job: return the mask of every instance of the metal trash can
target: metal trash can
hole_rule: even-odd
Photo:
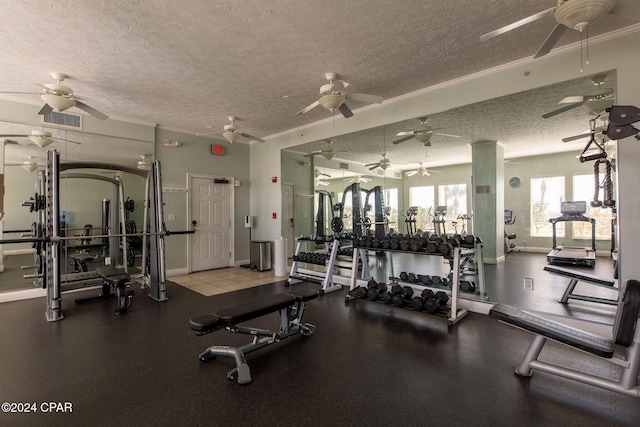
[[[250,268],[255,271],[266,271],[271,270],[272,266],[271,261],[271,248],[270,241],[250,241]]]

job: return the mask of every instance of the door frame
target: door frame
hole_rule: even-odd
[[[283,182],[281,185],[281,201],[282,199],[282,186],[286,185],[291,186],[292,190],[292,212],[294,223],[292,234],[292,241],[287,243],[286,254],[287,259],[292,258],[289,256],[290,252],[295,255],[296,244],[295,240],[297,224],[296,213],[296,202],[297,204],[296,195],[296,184],[289,182]],[[281,225],[284,218],[282,214]],[[291,248],[291,251],[288,249]],[[282,206],[281,211],[282,213]]]
[[[235,181],[234,177],[229,176],[213,175],[193,173],[187,173],[187,193],[186,208],[188,224],[188,227],[191,227],[192,215],[191,209],[192,195],[192,190],[191,183],[193,178],[212,180],[219,179],[224,179],[228,180],[229,198],[230,198],[229,207],[229,215],[230,223],[229,228],[230,232],[229,233],[230,267],[235,266],[235,219],[234,215],[235,199]],[[187,269],[188,273],[192,273],[192,238],[187,238]]]

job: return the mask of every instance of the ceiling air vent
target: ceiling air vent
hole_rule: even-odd
[[[80,115],[68,114],[70,113],[51,112],[51,113],[44,115],[42,119],[43,123],[52,124],[58,125],[58,126],[76,129],[82,129],[82,118]]]
[[[349,165],[348,163],[344,163],[340,162],[339,164],[339,168],[341,169],[345,169],[347,170],[349,169]]]

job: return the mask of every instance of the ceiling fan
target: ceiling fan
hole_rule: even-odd
[[[362,177],[361,175],[356,175],[352,177],[344,179],[345,181],[350,182],[360,183],[361,182],[368,182],[372,181],[371,179],[366,177]]]
[[[317,178],[321,179],[323,178],[319,178],[322,176],[330,178],[331,176],[328,174],[322,172],[318,169],[316,168],[314,171],[314,177]]]
[[[319,186],[320,185],[324,186],[328,186],[330,182],[324,181],[320,178],[315,178],[314,181],[315,186]]]
[[[150,170],[151,166],[151,161],[147,160],[147,157],[152,155],[150,154],[146,154],[139,157],[142,159],[137,162],[137,167],[138,169],[147,171]]]
[[[414,138],[421,142],[426,146],[431,146],[430,140],[433,135],[437,135],[456,138],[460,138],[460,136],[448,134],[433,132],[438,129],[434,129],[429,125],[427,124],[428,120],[428,117],[422,117],[418,119],[421,124],[421,128],[411,131],[402,131],[397,133],[396,136],[404,136],[397,140],[393,141],[393,144],[398,144],[409,140]]]
[[[57,83],[41,84],[43,93],[19,92],[1,92],[12,94],[39,94],[41,98],[45,103],[38,112],[39,115],[47,115],[54,111],[57,112],[62,112],[74,106],[95,117],[100,120],[106,120],[108,116],[84,103],[81,99],[76,96],[71,88],[62,85],[63,81],[69,77],[63,73],[52,72],[50,74]]]
[[[558,0],[557,6],[547,9],[481,36],[480,40],[485,41],[532,22],[553,14],[557,24],[533,57],[537,58],[546,55],[556,44],[567,28],[575,29],[580,32],[587,29],[589,25],[608,14],[616,15],[625,18],[640,21],[640,6],[636,0]]]
[[[386,158],[386,153],[382,153],[383,158],[380,161],[375,163],[365,164],[366,165],[364,166],[369,168],[369,170],[373,170],[379,167],[383,170],[385,170],[390,167],[391,163],[391,161],[390,160]]]
[[[30,135],[22,134],[6,134],[0,135],[0,138],[18,137],[25,138],[17,142],[21,145],[28,145],[32,143],[42,148],[47,146],[56,141],[73,143],[74,144],[81,144],[78,142],[69,140],[57,137],[53,137],[51,132],[46,131],[42,130],[32,130]]]
[[[27,156],[27,160],[24,161],[20,163],[5,163],[5,166],[20,166],[25,170],[28,172],[32,172],[35,171],[38,167],[42,167],[44,166],[39,164],[35,161],[33,156]]]
[[[562,138],[562,141],[566,143],[582,139],[591,136],[593,131],[594,136],[598,138],[599,140],[603,140],[607,137],[605,132],[608,126],[608,115],[604,115],[594,119],[593,130],[587,129],[583,133],[576,135],[568,137]]]
[[[231,144],[237,141],[240,137],[262,143],[266,141],[262,139],[248,134],[240,131],[235,125],[235,121],[240,120],[234,116],[227,116],[230,123],[224,126],[224,132],[211,132],[196,134],[196,136],[203,136],[216,134],[220,134]],[[212,129],[212,126],[206,126]]]
[[[380,103],[384,100],[381,96],[347,92],[345,90],[350,84],[339,79],[336,73],[329,72],[325,74],[325,78],[330,82],[320,87],[318,100],[315,101],[296,113],[296,115],[304,114],[316,107],[320,105],[328,110],[333,114],[337,109],[346,118],[353,116],[353,113],[345,103],[346,98],[356,101],[370,103]]]
[[[561,108],[542,115],[543,118],[549,118],[584,105],[586,107],[594,114],[600,114],[613,104],[613,96],[614,90],[611,88],[602,88],[607,75],[597,75],[592,78],[593,84],[599,89],[595,94],[586,95],[568,96],[559,101],[559,104],[569,104]]]
[[[326,148],[323,150],[319,150],[313,151],[304,155],[306,157],[312,157],[316,155],[322,155],[325,159],[330,160],[333,158],[338,151],[336,150],[334,144],[333,146],[334,141],[332,140],[327,139],[326,138],[325,143]]]
[[[418,175],[422,177],[423,176],[430,176],[430,173],[442,173],[434,170],[430,170],[423,166],[422,162],[419,162],[419,167],[414,170],[409,171],[404,173],[406,174],[405,175],[410,177],[411,176]]]

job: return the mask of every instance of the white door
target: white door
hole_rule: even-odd
[[[290,184],[282,184],[282,204],[281,227],[282,237],[287,239],[287,258],[293,257],[294,252],[295,220],[295,210],[294,208],[295,204],[294,185]]]
[[[190,209],[195,232],[192,236],[191,253],[191,271],[201,271],[231,266],[230,236],[232,235],[230,216],[231,199],[229,183],[218,183],[212,178],[191,177],[190,195],[191,199]]]

